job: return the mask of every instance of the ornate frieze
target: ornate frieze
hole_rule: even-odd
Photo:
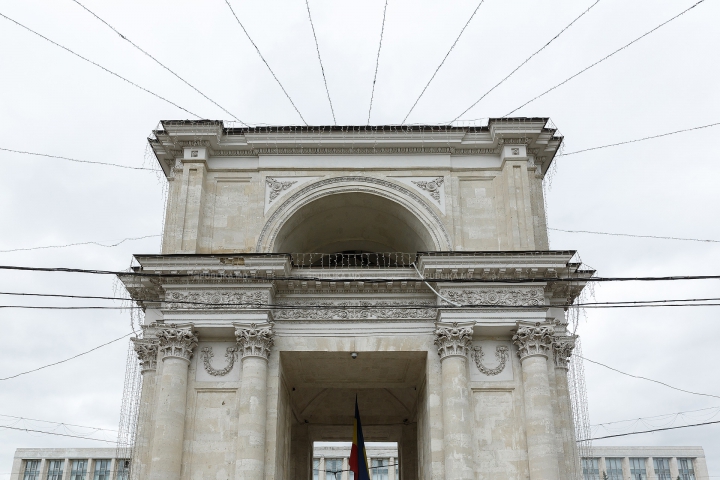
[[[520,327],[512,339],[514,344],[519,347],[518,355],[523,359],[530,356],[539,355],[547,357],[552,347],[553,337],[554,331],[552,327],[536,323],[535,326],[524,326]]]
[[[138,357],[141,367],[141,373],[152,370],[156,370],[157,366],[157,358],[159,341],[155,338],[131,338],[134,345],[134,349]]]
[[[459,327],[457,322],[453,322],[451,327],[442,326],[438,326],[435,331],[435,340],[434,342],[438,349],[438,355],[443,359],[452,356],[467,356],[471,348],[472,336],[473,331],[471,327]]]
[[[249,326],[236,326],[235,332],[241,358],[252,356],[260,357],[267,360],[270,353],[270,349],[274,343],[274,334],[272,324],[267,324],[259,327],[254,323]]]
[[[563,336],[554,336],[552,346],[553,349],[555,366],[559,368],[568,368],[568,362],[573,350],[575,346],[577,335],[565,335]]]
[[[193,350],[197,344],[198,340],[191,327],[183,327],[179,328],[174,324],[168,324],[167,326],[161,327],[157,331],[156,335],[159,341],[159,349],[163,358],[172,357],[181,358],[188,361],[192,358]]]
[[[439,203],[441,199],[440,193],[441,187],[444,182],[444,177],[440,176],[432,180],[426,181],[413,181],[411,182],[421,189],[425,191],[434,199]]]
[[[479,371],[485,375],[490,376],[495,376],[501,373],[505,368],[509,356],[508,353],[508,347],[503,345],[497,345],[495,351],[495,356],[498,362],[497,366],[493,368],[488,368],[483,364],[484,354],[481,346],[474,347],[470,353],[471,357]]]
[[[456,289],[441,290],[441,294],[445,297],[454,302],[463,305],[493,305],[516,306],[539,306],[544,304],[544,289],[540,287],[538,288],[488,288],[466,289],[462,290]]]
[[[227,359],[226,366],[221,369],[215,369],[211,364],[211,360],[214,355],[213,350],[211,346],[206,346],[201,349],[201,356],[203,360],[204,367],[208,374],[215,376],[225,376],[231,371],[234,365],[237,355],[238,348],[234,346],[227,347],[225,357]]]
[[[274,318],[280,320],[340,320],[363,319],[431,319],[436,317],[436,309],[432,301],[428,300],[384,301],[357,300],[349,301],[301,301],[281,302],[281,308],[274,311]],[[396,308],[399,306],[408,308]]]
[[[298,182],[296,181],[283,181],[268,176],[266,179],[266,183],[269,189],[269,203],[276,199],[283,191],[288,189]]]
[[[253,290],[255,291],[240,290],[235,291],[191,291],[181,292],[175,291],[167,294],[164,308],[169,310],[218,309],[256,308],[266,306],[269,302],[269,293],[265,291]]]

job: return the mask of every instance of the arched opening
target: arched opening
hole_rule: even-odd
[[[328,195],[318,199],[302,207],[285,222],[279,231],[274,243],[274,252],[291,253],[301,252],[316,253],[406,252],[411,253],[436,249],[430,232],[416,216],[400,204],[381,196],[368,193],[351,192]]]

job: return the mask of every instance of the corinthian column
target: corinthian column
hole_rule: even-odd
[[[157,394],[155,419],[149,477],[152,480],[180,480],[186,409],[188,370],[193,348],[197,345],[197,338],[190,327],[177,328],[173,323],[159,329],[156,334],[159,342],[159,349],[163,364],[162,372],[157,385]]]
[[[472,417],[468,384],[466,359],[471,347],[472,327],[458,327],[458,323],[453,323],[451,327],[437,326],[435,333],[435,341],[441,361],[444,442],[445,462],[445,480],[474,480],[472,442]]]
[[[137,436],[134,449],[137,453],[133,455],[133,463],[132,467],[137,473],[136,478],[146,478],[150,459],[152,427],[152,410],[156,387],[156,374],[158,350],[158,338],[132,338],[137,355],[140,362],[142,379],[142,387],[138,417]]]
[[[263,480],[265,463],[265,443],[267,400],[267,365],[270,349],[274,342],[273,338],[272,323],[259,327],[253,323],[249,328],[245,326],[236,326],[236,337],[242,361],[242,379],[239,397],[239,416],[235,480]]]
[[[521,326],[513,337],[513,341],[518,347],[522,365],[522,374],[525,410],[525,422],[528,450],[528,457],[530,472],[530,480],[553,480],[559,478],[559,468],[556,444],[552,403],[549,380],[547,360],[552,347],[554,328],[536,323],[535,326]]]
[[[562,450],[561,469],[568,473],[568,478],[579,461],[570,397],[568,381],[568,367],[569,359],[575,346],[576,335],[569,336],[554,336],[553,344],[556,390],[558,404],[559,424],[561,429],[559,433],[562,440]]]

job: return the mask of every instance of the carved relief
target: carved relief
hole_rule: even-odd
[[[281,192],[288,189],[293,185],[299,182],[295,181],[280,181],[275,179],[271,177],[266,177],[266,184],[270,190],[269,197],[269,203],[270,203],[279,196]]]
[[[495,305],[518,306],[538,306],[544,304],[544,288],[513,289],[506,288],[496,289],[491,289],[479,288],[481,289],[463,290],[442,290],[441,294],[453,302],[465,305]]]
[[[470,353],[472,359],[480,372],[489,376],[495,376],[501,373],[505,368],[509,356],[508,353],[508,347],[503,345],[497,345],[496,347],[495,356],[499,363],[495,368],[487,368],[483,363],[484,353],[481,346],[474,347]]]
[[[240,354],[242,358],[250,356],[254,356],[263,358],[267,360],[270,353],[270,349],[274,343],[274,333],[272,328],[272,324],[260,327],[253,323],[249,328],[244,326],[236,326],[235,332]]]
[[[577,336],[575,335],[570,335],[566,336],[554,336],[552,347],[553,347],[555,367],[568,369],[568,362],[574,348]]]
[[[201,353],[205,370],[212,376],[225,376],[231,371],[234,365],[237,355],[238,347],[227,347],[225,356],[227,360],[227,364],[224,368],[219,370],[212,367],[211,363],[211,359],[214,355],[211,345],[206,347],[202,348]]]
[[[538,322],[534,326],[524,326],[520,327],[512,339],[514,344],[519,347],[518,355],[523,359],[530,356],[539,355],[547,357],[552,345],[554,329],[549,326],[541,326]]]
[[[435,331],[435,340],[434,342],[438,349],[438,355],[443,359],[450,356],[467,356],[471,348],[472,336],[472,328],[468,327],[458,327],[458,323],[454,322],[451,327],[438,326]]]
[[[231,291],[227,292],[209,291],[202,291],[198,292],[192,291],[190,292],[172,292],[167,295],[166,300],[165,308],[172,310],[185,309],[189,310],[196,309],[222,309],[245,308],[256,308],[264,306],[269,303],[269,295],[267,291]]]
[[[134,345],[134,349],[138,357],[141,367],[141,373],[152,370],[156,370],[157,366],[158,342],[156,338],[143,339],[137,338],[132,338],[131,340]]]
[[[416,300],[400,301],[324,301],[305,302],[295,301],[282,303],[283,308],[274,311],[274,317],[279,320],[293,320],[300,319],[323,320],[370,319],[392,319],[397,318],[426,319],[435,318],[436,312],[432,301],[420,301]],[[411,308],[392,308],[397,305],[407,306]]]
[[[179,328],[174,324],[168,324],[167,326],[159,328],[156,334],[159,341],[159,349],[163,358],[171,357],[181,358],[190,361],[193,354],[192,350],[197,346],[197,337],[192,331],[191,327],[185,327]]]
[[[412,181],[412,183],[416,185],[423,190],[429,193],[431,197],[440,203],[440,188],[444,182],[444,177],[438,177],[433,180],[429,181]]]

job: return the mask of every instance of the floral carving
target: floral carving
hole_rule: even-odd
[[[543,288],[503,289],[483,289],[463,290],[443,290],[441,293],[450,300],[456,303],[464,305],[495,305],[518,306],[539,306],[544,304],[544,292]]]
[[[260,327],[253,323],[250,327],[236,326],[235,332],[238,346],[242,358],[250,356],[254,356],[263,358],[267,360],[270,353],[270,349],[274,343],[274,333],[272,328],[272,324]]]
[[[555,367],[568,369],[568,361],[572,354],[573,349],[574,349],[577,336],[575,335],[570,335],[566,336],[558,336],[554,337],[552,345],[554,355]]]
[[[518,354],[521,359],[531,356],[541,355],[547,357],[552,345],[554,331],[552,327],[548,326],[541,326],[538,322],[533,326],[526,326],[520,327],[512,339],[514,344],[519,348]]]
[[[227,364],[224,368],[219,370],[212,367],[211,363],[211,359],[214,355],[211,345],[206,347],[202,348],[201,353],[205,370],[212,376],[225,376],[231,371],[234,365],[238,348],[234,346],[227,347],[225,356],[227,360]]]
[[[279,196],[281,192],[288,189],[293,185],[299,182],[295,181],[280,181],[271,177],[266,177],[266,182],[270,190],[269,199],[269,203],[270,203]]]
[[[257,308],[269,304],[269,294],[265,291],[232,291],[228,292],[216,291],[202,291],[200,292],[172,292],[167,295],[165,308],[173,310],[184,309],[190,310],[195,309],[223,309],[246,308]]]
[[[175,357],[190,361],[193,355],[192,351],[197,345],[197,337],[192,331],[191,327],[185,327],[179,328],[174,324],[168,324],[165,328],[161,328],[157,331],[156,335],[159,341],[159,349],[162,354],[163,359],[170,357]]]
[[[412,183],[416,185],[423,190],[424,190],[434,199],[440,203],[440,188],[444,182],[444,177],[441,176],[429,181],[412,181]]]
[[[484,353],[481,346],[474,347],[470,354],[472,359],[480,372],[488,376],[494,376],[499,374],[504,370],[509,356],[508,351],[508,346],[498,345],[496,347],[495,355],[499,363],[495,368],[487,368],[482,362],[484,357]]]
[[[156,370],[157,364],[158,344],[158,340],[154,338],[145,339],[135,338],[131,338],[134,345],[134,349],[140,362],[141,368],[141,373],[152,370]]]
[[[458,323],[454,322],[451,327],[438,326],[435,331],[435,340],[434,342],[438,349],[439,356],[444,359],[450,356],[465,356],[469,353],[471,346],[472,328],[468,327],[458,327]]]
[[[281,320],[295,320],[300,319],[323,320],[370,319],[380,319],[409,318],[413,319],[426,318],[435,318],[436,312],[432,301],[402,301],[398,302],[386,301],[342,301],[338,302],[326,301],[301,302],[297,301],[283,303],[282,306],[287,308],[280,308],[274,312],[275,318]],[[408,308],[394,308],[399,305],[410,307]]]

